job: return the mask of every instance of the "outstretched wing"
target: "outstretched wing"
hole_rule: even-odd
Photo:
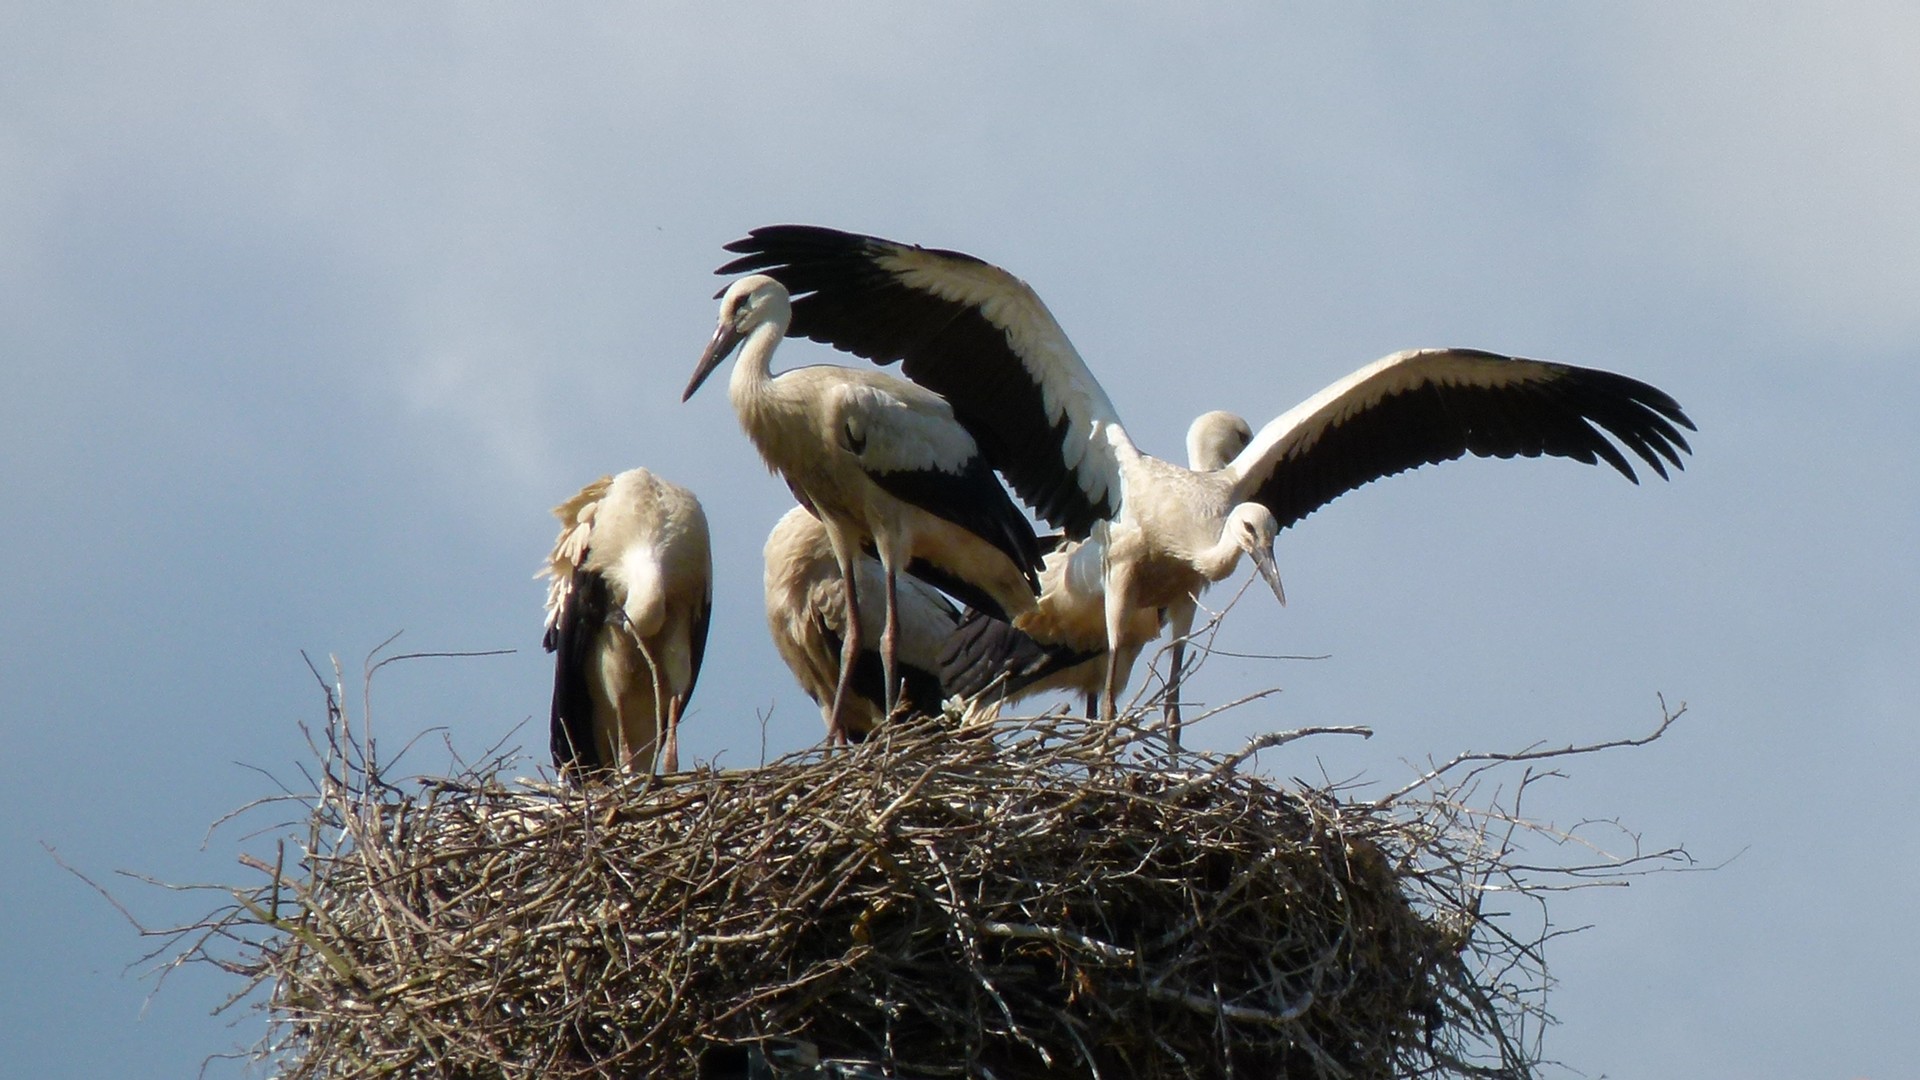
[[[1623,446],[1665,479],[1669,465],[1678,470],[1690,448],[1680,429],[1695,427],[1671,396],[1645,383],[1612,372],[1462,349],[1425,349],[1398,352],[1350,374],[1266,425],[1227,468],[1235,483],[1235,501],[1255,500],[1271,508],[1283,529],[1353,488],[1402,471],[1471,454],[1494,457],[1551,455],[1593,464],[1604,462],[1638,483]]]
[[[777,225],[758,229],[726,247],[741,256],[718,269],[723,274],[762,272],[780,281],[793,296],[790,335],[820,341],[881,364],[900,362],[907,377],[946,398],[990,462],[1039,516],[1075,537],[1085,536],[1095,521],[1114,517],[1120,503],[1120,479],[1115,447],[1127,440],[1110,401],[1039,297],[1018,277],[971,256],[813,226]]]

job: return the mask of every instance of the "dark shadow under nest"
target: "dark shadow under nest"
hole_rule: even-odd
[[[758,768],[687,773],[578,790],[501,779],[502,759],[455,777],[387,783],[331,698],[314,791],[295,797],[303,815],[269,859],[241,858],[261,876],[203,922],[162,932],[175,961],[209,961],[246,979],[237,1002],[264,985],[270,1033],[253,1055],[272,1075],[292,1078],[429,1077],[1315,1077],[1533,1076],[1537,1064],[1546,920],[1524,935],[1481,903],[1491,892],[1531,899],[1570,885],[1619,880],[1676,851],[1517,867],[1511,856],[1517,832],[1568,840],[1517,818],[1519,778],[1500,809],[1469,805],[1487,770],[1598,748],[1460,757],[1389,796],[1366,802],[1241,771],[1254,752],[1312,732],[1266,736],[1235,756],[1173,751],[1130,717],[1109,725],[1060,716],[886,729],[855,750],[794,754]]]

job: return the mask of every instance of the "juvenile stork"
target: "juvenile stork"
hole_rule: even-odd
[[[1032,288],[1004,270],[970,256],[812,226],[779,225],[756,230],[727,248],[740,255],[719,273],[765,272],[792,290],[792,334],[828,343],[881,364],[900,362],[907,377],[945,397],[993,464],[1038,514],[1073,539],[1090,538],[1101,557],[1108,658],[1100,711],[1111,716],[1121,679],[1121,649],[1131,611],[1166,608],[1175,635],[1189,633],[1201,589],[1231,573],[1246,553],[1280,596],[1271,549],[1276,532],[1350,489],[1409,468],[1471,454],[1498,457],[1552,455],[1612,466],[1637,483],[1633,469],[1609,435],[1662,475],[1689,449],[1679,427],[1694,427],[1671,397],[1646,384],[1619,374],[1466,349],[1421,349],[1395,353],[1351,373],[1265,425],[1224,469],[1197,472],[1143,453],[1134,445],[1106,394]]]
[[[711,563],[708,527],[701,505],[691,492],[637,468],[592,482],[553,511],[562,526],[544,575],[550,576],[544,646],[556,655],[551,717],[551,749],[557,769],[576,776],[615,771],[678,771],[677,728],[701,668],[711,609]]]
[[[981,611],[969,611],[943,651],[941,671],[948,693],[965,697],[994,695],[1009,703],[1049,691],[1072,691],[1084,696],[1089,717],[1097,714],[1108,650],[1105,623],[1103,578],[1098,549],[1085,541],[1060,539],[1046,557],[1037,609],[1016,628]],[[1189,428],[1187,444],[1189,468],[1203,472],[1222,468],[1247,445],[1253,435],[1245,419],[1218,410],[1198,417]],[[1137,609],[1128,613],[1120,635],[1117,662],[1121,690],[1141,650],[1157,637],[1166,622],[1166,610]],[[1179,736],[1179,693],[1186,638],[1175,638],[1164,699],[1170,739],[1177,745]]]
[[[831,707],[849,623],[839,565],[824,525],[802,507],[793,507],[776,524],[765,545],[765,595],[768,626],[777,649],[804,691],[819,705],[832,735]],[[944,697],[938,657],[961,617],[953,604],[937,590],[910,573],[899,580],[898,601],[900,628],[898,662],[902,679],[902,702],[916,714],[939,715]],[[887,718],[880,651],[868,646],[857,657],[845,707],[845,734],[858,742]],[[883,620],[884,571],[876,559],[863,553],[855,561],[862,620],[869,623]]]
[[[898,700],[899,609],[897,576],[912,561],[924,562],[949,579],[962,598],[1012,619],[1032,609],[1041,557],[1031,526],[1000,484],[974,440],[940,395],[906,381],[868,370],[822,365],[771,374],[770,359],[789,326],[791,311],[788,290],[773,277],[755,274],[735,282],[724,291],[717,327],[682,396],[687,401],[716,367],[738,348],[740,355],[728,384],[729,397],[742,426],[770,468],[782,474],[801,503],[816,513],[825,528],[841,573],[847,611],[861,613],[855,561],[865,545],[872,545],[883,568],[885,626],[880,641],[885,709],[890,714]],[[849,620],[829,716],[830,738],[843,743],[849,734],[846,704],[857,660],[865,646],[864,619]]]

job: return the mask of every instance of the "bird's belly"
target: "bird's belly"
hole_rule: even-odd
[[[1126,598],[1130,607],[1157,609],[1196,597],[1206,587],[1206,580],[1187,567],[1172,560],[1145,559],[1134,568]]]
[[[1014,626],[1040,641],[1067,645],[1082,651],[1100,651],[1106,647],[1106,632],[1103,610],[1097,599],[1091,603],[1070,601],[1059,597],[1042,598],[1034,610],[1015,619]]]

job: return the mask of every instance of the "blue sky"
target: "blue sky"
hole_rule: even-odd
[[[1920,18],[1901,6],[1577,5],[1087,7],[996,3],[945,12],[893,5],[441,5],[320,12],[254,5],[15,5],[0,13],[0,624],[3,1040],[18,1076],[177,1076],[260,1033],[258,1017],[208,1018],[230,985],[188,970],[157,995],[122,969],[144,949],[116,914],[44,850],[98,877],[124,868],[175,881],[238,881],[237,838],[205,827],[293,771],[321,701],[299,653],[338,654],[350,673],[396,629],[409,649],[520,649],[514,656],[389,666],[373,688],[374,725],[393,745],[433,728],[471,754],[509,733],[539,751],[549,672],[538,644],[549,507],[596,475],[642,464],[701,493],[715,532],[718,585],[708,668],[683,732],[683,754],[740,766],[774,753],[817,741],[821,724],[774,657],[760,613],[760,544],[786,504],[715,392],[677,400],[712,323],[720,245],[763,223],[817,222],[973,252],[1021,274],[1045,296],[1144,447],[1176,457],[1188,418],[1224,406],[1263,421],[1362,363],[1404,346],[1465,345],[1626,371],[1674,393],[1701,426],[1686,473],[1640,486],[1565,462],[1460,462],[1353,492],[1280,538],[1287,609],[1250,593],[1221,634],[1230,650],[1328,656],[1316,662],[1214,659],[1192,689],[1212,702],[1279,685],[1276,699],[1208,721],[1195,737],[1223,749],[1262,729],[1365,722],[1379,735],[1262,755],[1274,775],[1354,777],[1393,788],[1430,756],[1637,735],[1658,721],[1657,693],[1691,711],[1660,744],[1571,763],[1534,809],[1560,823],[1617,816],[1654,847],[1680,843],[1720,869],[1565,897],[1555,921],[1592,927],[1555,943],[1548,1054],[1591,1076],[1894,1078],[1919,1061],[1914,780],[1920,688],[1920,439],[1911,415],[1920,345]],[[122,883],[115,890],[155,923],[192,914],[201,903]],[[785,363],[835,361],[817,345],[789,343]],[[445,763],[432,737],[408,764]]]

